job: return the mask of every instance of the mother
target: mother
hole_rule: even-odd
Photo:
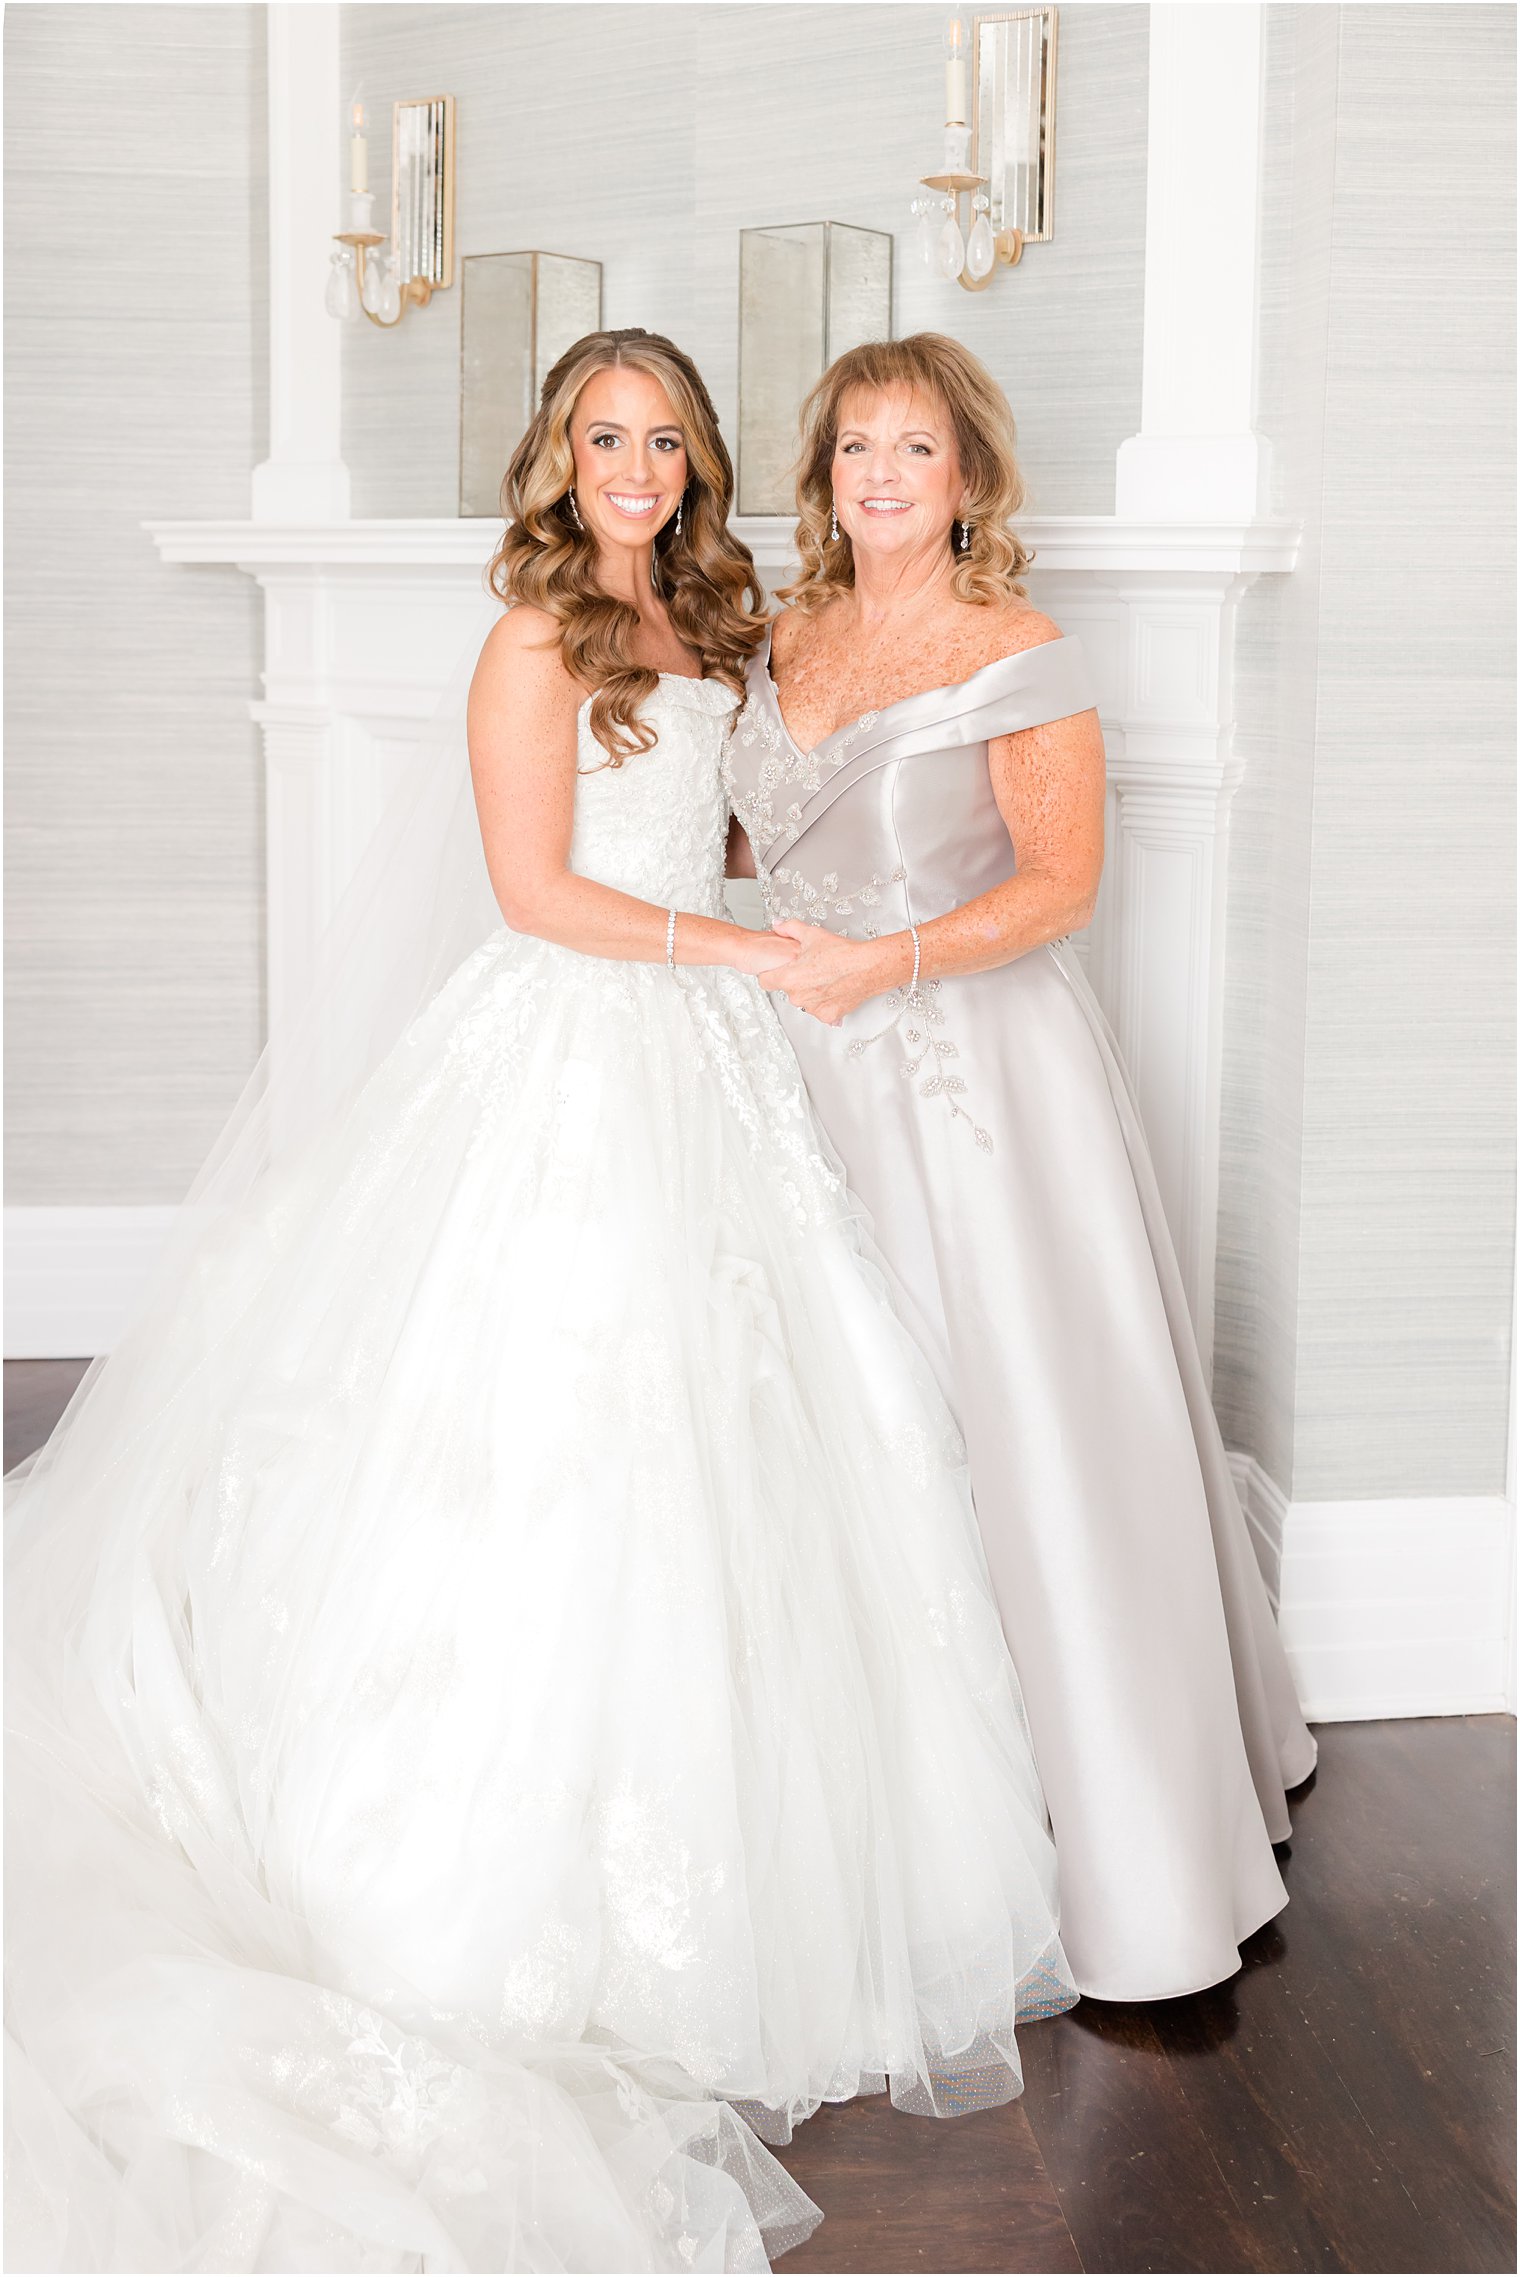
[[[1272,1846],[1290,1833],[1285,1794],[1315,1762],[1231,1479],[1133,1097],[1106,1022],[1065,939],[1090,918],[1103,858],[1103,745],[1080,646],[1024,600],[1026,555],[1008,525],[1023,496],[1007,399],[980,363],[953,339],[923,334],[851,350],[828,370],[805,405],[798,491],[801,573],[749,678],[724,765],[773,926],[802,944],[774,985],[813,1098],[966,1435],[982,1537],[1025,1698],[1059,1855],[1062,1939],[1083,1992],[1120,2001],[1188,1994],[1235,1972],[1240,1942],[1287,1903]]]

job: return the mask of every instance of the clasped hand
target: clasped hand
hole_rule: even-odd
[[[777,938],[795,944],[794,953],[760,973],[763,987],[784,994],[796,1007],[828,1025],[838,1026],[847,1014],[891,984],[882,969],[882,943],[855,941],[800,921],[783,919],[770,929]]]

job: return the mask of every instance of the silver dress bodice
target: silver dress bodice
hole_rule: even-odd
[[[771,915],[799,917],[864,939],[942,914],[1014,874],[1017,857],[993,795],[987,760],[987,739],[1081,711],[1095,702],[1080,642],[1065,636],[992,663],[956,686],[925,692],[865,713],[804,752],[786,730],[769,670],[769,640],[749,667],[747,699],[728,740],[724,767],[730,798],[754,849],[762,892]]]

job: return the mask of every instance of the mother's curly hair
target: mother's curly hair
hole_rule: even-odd
[[[797,481],[799,576],[777,596],[808,614],[854,586],[853,550],[845,532],[831,537],[832,467],[844,401],[853,390],[877,391],[901,385],[942,406],[953,430],[964,482],[970,547],[960,551],[954,524],[948,537],[954,559],[953,589],[963,601],[988,605],[1027,595],[1023,575],[1034,557],[1009,526],[1027,495],[1017,458],[1015,422],[1005,394],[986,367],[956,339],[924,331],[896,341],[866,343],[845,352],[831,364],[803,403]]]
[[[631,654],[639,617],[633,606],[606,593],[597,580],[597,542],[579,527],[569,496],[576,469],[569,427],[578,397],[595,373],[618,366],[644,371],[663,387],[682,431],[690,470],[677,532],[673,515],[655,535],[655,573],[670,621],[681,640],[699,654],[704,676],[718,678],[742,696],[745,662],[758,647],[764,631],[763,594],[749,551],[728,529],[734,475],[710,397],[693,361],[667,338],[637,327],[588,333],[559,358],[545,378],[538,409],[513,455],[501,491],[507,528],[490,565],[489,583],[502,599],[544,608],[560,626],[561,654],[571,676],[594,690],[589,725],[614,765],[656,744],[656,733],[637,713],[660,677]]]

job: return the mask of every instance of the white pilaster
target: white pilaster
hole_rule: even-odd
[[[1257,523],[1248,529],[1215,525],[1211,558],[1198,525],[1146,567],[1134,561],[1079,578],[1059,566],[1030,586],[1039,605],[1084,643],[1098,672],[1110,787],[1105,873],[1087,945],[1087,969],[1132,1080],[1180,1265],[1206,1376],[1212,1365],[1219,1172],[1219,1132],[1230,803],[1241,774],[1233,746],[1232,660],[1238,600],[1261,569],[1291,569],[1296,543],[1285,526]]]
[[[350,513],[350,481],[341,446],[341,326],[324,312],[324,294],[338,213],[342,107],[339,9],[328,0],[276,0],[268,9],[268,140],[270,417],[269,456],[253,471],[251,511],[255,521],[329,523]]]
[[[1262,89],[1263,8],[1256,1],[1155,0],[1149,11],[1149,105],[1141,431],[1121,444],[1116,467],[1116,517],[1245,520],[1268,508],[1269,447],[1253,430],[1257,288],[1257,237]]]
[[[431,731],[439,698],[458,660],[461,638],[482,605],[479,569],[393,567],[381,578],[369,567],[313,564],[297,541],[294,558],[243,561],[265,592],[264,697],[250,707],[263,733],[266,768],[267,1019],[269,1040],[276,1048],[307,997],[318,943],[418,743]],[[483,563],[497,534],[493,524],[473,524],[473,546]]]

